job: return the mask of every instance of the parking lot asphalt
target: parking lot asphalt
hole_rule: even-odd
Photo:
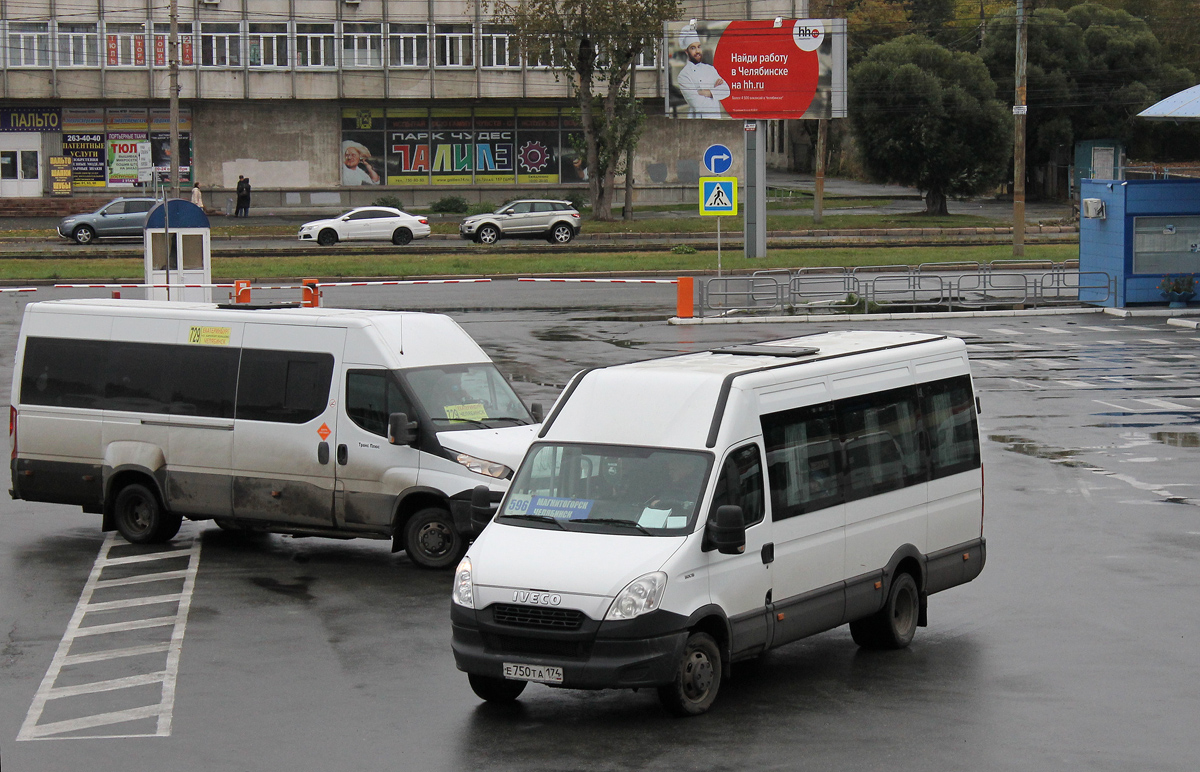
[[[278,537],[239,538],[204,522],[187,524],[173,546],[199,551],[167,733],[158,716],[17,741],[77,611],[87,580],[106,546],[96,517],[69,507],[0,501],[0,759],[6,772],[58,769],[220,771],[366,769],[436,770],[879,769],[913,766],[950,770],[1191,770],[1200,755],[1198,673],[1200,489],[1194,472],[1200,447],[1200,332],[1155,318],[1121,319],[1091,314],[1051,317],[866,320],[863,328],[917,330],[955,335],[967,341],[982,409],[988,562],[978,581],[930,598],[930,623],[904,652],[858,651],[844,627],[792,644],[734,671],[712,712],[694,720],[668,718],[651,693],[568,691],[532,686],[511,709],[477,701],[449,654],[449,574],[421,571],[380,543]],[[525,400],[550,402],[576,370],[588,367],[828,329],[821,323],[680,327],[664,323],[674,308],[673,287],[519,285],[329,289],[326,305],[434,310],[452,314],[498,363]],[[55,706],[48,720],[87,724],[89,717],[136,710],[144,694],[111,691]],[[0,297],[0,345],[13,351],[24,297]],[[141,664],[129,661],[109,675],[129,678]],[[0,382],[11,375],[10,356],[0,365]],[[141,552],[116,544],[117,557]]]

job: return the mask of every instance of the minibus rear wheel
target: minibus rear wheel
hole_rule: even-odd
[[[868,649],[892,650],[905,648],[911,643],[917,627],[920,609],[920,597],[916,582],[911,574],[904,572],[896,575],[892,582],[884,607],[873,615],[850,623],[851,636],[857,645]]]
[[[177,534],[181,526],[182,518],[179,514],[167,511],[163,508],[154,492],[145,486],[138,484],[130,484],[121,489],[114,502],[113,509],[115,524],[118,531],[128,542],[135,544],[150,544],[168,541]]]
[[[428,507],[418,511],[411,516],[405,526],[405,550],[412,561],[421,567],[433,569],[447,568],[456,564],[465,548],[465,541],[455,528],[452,517],[448,511],[439,507]]]
[[[706,633],[695,633],[689,636],[672,682],[657,688],[661,704],[672,714],[683,717],[699,715],[707,711],[715,701],[722,679],[722,664],[720,650],[713,638]]]
[[[513,703],[525,689],[527,682],[474,674],[468,674],[469,681],[472,689],[476,695],[485,701],[499,703]]]

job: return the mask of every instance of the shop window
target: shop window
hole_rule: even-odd
[[[152,26],[154,31],[153,42],[153,66],[158,67],[165,67],[169,65],[170,23],[156,23]],[[193,29],[191,23],[177,23],[176,30],[178,49],[178,58],[180,66],[195,66]]]
[[[202,23],[201,28],[201,66],[230,68],[242,66],[242,54],[240,29],[238,23]]]
[[[8,24],[8,67],[49,67],[52,49],[48,23],[44,22],[32,23],[24,22]]]
[[[336,66],[335,52],[336,46],[336,41],[333,24],[319,24],[297,23],[296,28],[296,67],[301,68],[331,68]]]
[[[473,31],[471,25],[453,24],[436,24],[435,29],[436,63],[437,67],[473,67]]]
[[[289,63],[287,25],[280,23],[250,23],[248,28],[247,49],[249,66],[268,68],[287,67]]]
[[[485,25],[482,30],[481,39],[481,68],[497,68],[514,69],[520,67],[520,56],[518,40],[511,28],[489,25]]]
[[[93,68],[98,67],[100,63],[97,27],[96,23],[58,23],[57,30],[58,66],[66,68],[83,67]]]
[[[347,23],[342,25],[342,63],[344,67],[378,68],[382,67],[382,40],[381,27],[377,24]]]
[[[393,67],[429,67],[429,51],[428,28],[423,24],[391,24],[389,28],[389,64]]]
[[[146,41],[144,24],[110,23],[105,25],[105,60],[108,67],[142,67],[146,65]]]

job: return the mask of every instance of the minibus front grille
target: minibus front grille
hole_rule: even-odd
[[[547,656],[580,659],[588,658],[590,651],[590,642],[582,640],[563,640],[525,637],[485,633],[483,636],[486,649],[496,653],[538,656]]]
[[[496,624],[526,628],[571,631],[580,629],[584,618],[582,612],[575,610],[516,605],[493,605],[493,618]]]

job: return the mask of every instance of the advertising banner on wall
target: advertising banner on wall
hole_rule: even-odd
[[[475,182],[480,183],[512,183],[515,172],[515,150],[514,111],[510,109],[490,109],[480,108],[475,111],[476,167]]]
[[[65,156],[49,156],[51,191],[51,196],[72,196],[72,158]]]
[[[846,117],[846,22],[842,19],[770,19],[766,20],[666,22],[664,30],[668,55],[665,63],[669,84],[665,111],[672,117],[712,119],[812,119]]]
[[[74,133],[63,135],[63,153],[71,159],[73,183],[74,187],[104,187],[106,176],[105,149],[105,135],[101,133]]]
[[[520,113],[517,117],[517,166],[519,183],[559,183],[559,120],[558,111],[552,108],[540,109],[535,108]]]
[[[431,137],[433,157],[432,166],[432,184],[471,184],[474,165],[474,136],[471,109],[467,108],[433,108],[431,116]]]
[[[342,143],[340,149],[341,184],[354,186],[383,184],[386,172],[385,159],[385,114],[382,108],[347,108],[342,111]]]
[[[0,109],[0,132],[60,132],[61,118],[59,107],[7,107]]]
[[[107,158],[108,186],[113,187],[133,187],[139,180],[139,148],[147,144],[147,132],[108,132],[107,137]]]

